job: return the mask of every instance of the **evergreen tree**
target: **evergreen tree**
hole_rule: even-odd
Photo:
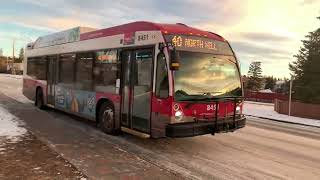
[[[262,74],[261,76],[262,71],[261,66],[261,62],[256,62],[258,61],[251,63],[249,68],[248,75],[249,76],[248,78],[247,89],[256,91],[261,89],[262,81]]]
[[[19,58],[15,59],[15,63],[21,63],[23,61],[24,57],[24,50],[25,49],[21,48],[19,54]]]
[[[269,76],[265,77],[265,89],[268,89],[273,90],[276,83],[277,79],[272,76]]]
[[[289,68],[291,71],[294,79],[293,86],[294,94],[294,98],[301,100],[305,102],[314,103],[320,103],[320,79],[319,81],[320,73],[320,27],[318,29],[310,33],[306,36],[306,40],[302,40],[303,44],[299,51],[297,55],[293,56],[297,59],[294,62],[289,64]],[[320,17],[317,18],[320,20]]]

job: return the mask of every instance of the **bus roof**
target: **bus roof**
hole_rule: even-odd
[[[117,26],[112,27],[84,33],[80,35],[80,41],[85,40],[108,36],[110,36],[120,34],[132,33],[138,31],[156,31],[156,30],[160,31],[164,34],[174,34],[191,35],[207,37],[216,40],[221,41],[225,41],[225,39],[219,35],[214,33],[197,29],[180,23],[174,24],[164,24],[142,21],[136,21],[138,22],[134,22]]]
[[[34,42],[27,45],[27,49],[34,49],[62,44],[69,43],[86,40],[93,39],[110,36],[121,34],[126,34],[133,33],[139,31],[161,31],[161,33],[169,35],[172,34],[187,35],[191,35],[205,37],[219,41],[225,41],[225,39],[219,35],[214,33],[197,29],[180,23],[174,24],[164,24],[142,21],[135,22],[98,30],[93,28],[85,27],[77,27],[59,32],[44,36],[40,37]]]
[[[68,43],[79,41],[80,39],[81,34],[97,30],[97,29],[92,28],[88,27],[77,27],[62,31],[47,35],[39,37],[35,42],[31,43],[30,42],[27,46],[28,49],[36,48],[39,48],[51,46]]]

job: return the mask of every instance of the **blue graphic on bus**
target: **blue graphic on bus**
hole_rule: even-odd
[[[85,91],[79,90],[74,90],[66,88],[60,86],[56,86],[55,102],[55,106],[58,108],[63,109],[70,112],[79,113],[86,116],[95,117],[95,111],[96,97],[94,92]]]

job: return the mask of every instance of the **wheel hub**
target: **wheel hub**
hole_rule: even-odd
[[[104,126],[108,128],[111,128],[113,120],[113,111],[110,109],[106,109],[108,110],[105,110],[103,114],[103,118],[102,118]]]

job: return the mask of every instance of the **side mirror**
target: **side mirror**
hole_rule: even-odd
[[[165,45],[164,43],[159,43],[159,47],[158,45],[160,52],[163,52],[164,51]]]
[[[178,70],[180,66],[180,58],[179,51],[178,53],[174,47],[170,52],[170,70]]]
[[[120,79],[116,79],[116,94],[119,94],[120,86]]]

